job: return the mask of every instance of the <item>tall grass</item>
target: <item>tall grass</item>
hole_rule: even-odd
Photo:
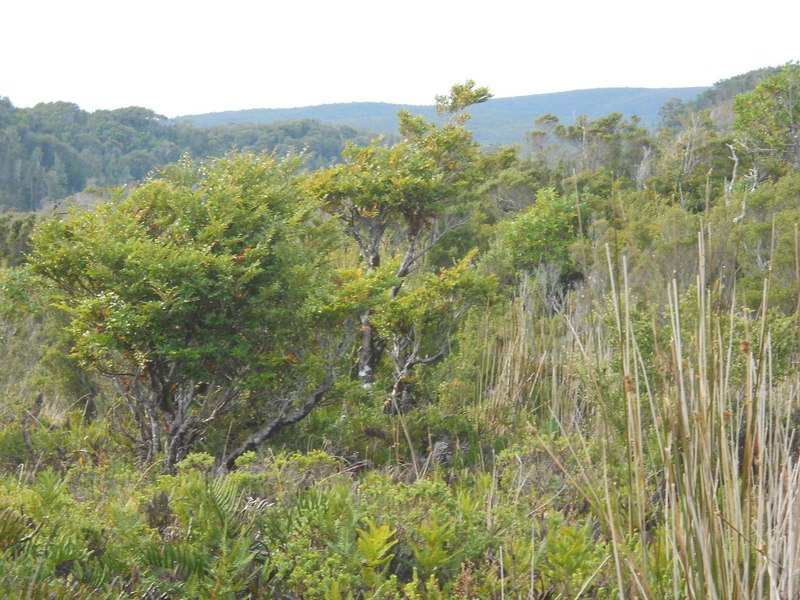
[[[665,294],[664,335],[644,347],[624,264],[619,283],[612,278],[610,297],[612,329],[616,327],[618,355],[609,360],[597,329],[577,321],[568,309],[562,315],[565,329],[573,337],[565,350],[580,354],[591,375],[585,381],[596,398],[595,422],[564,419],[575,396],[569,389],[554,389],[550,410],[580,467],[567,469],[555,452],[550,455],[595,513],[612,545],[619,598],[766,599],[800,599],[800,470],[797,453],[797,421],[800,387],[796,373],[780,379],[774,373],[773,341],[767,323],[768,280],[765,284],[764,301],[758,318],[750,321],[732,304],[724,314],[717,311],[706,278],[705,244],[700,234],[698,248],[699,264],[696,283],[691,294],[681,293],[674,281]],[[658,314],[650,314],[653,329],[658,328]],[[600,446],[600,460],[588,450]],[[652,368],[657,356],[660,369]]]

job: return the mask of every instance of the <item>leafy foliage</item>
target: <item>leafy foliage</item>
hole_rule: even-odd
[[[567,274],[571,266],[570,247],[575,229],[575,223],[577,214],[575,203],[568,198],[561,198],[554,189],[539,190],[535,203],[520,214],[509,224],[506,234],[506,245],[511,250],[513,265],[516,269],[533,269],[545,262],[553,264]]]
[[[740,141],[750,152],[763,157],[774,157],[786,162],[796,168],[800,168],[800,65],[791,63],[786,65],[778,72],[762,80],[753,91],[738,96],[733,103],[736,116],[735,128],[741,137]]]
[[[67,219],[45,222],[33,237],[33,271],[52,282],[55,301],[68,316],[72,353],[81,364],[113,379],[134,414],[140,431],[138,440],[151,461],[163,448],[170,466],[182,458],[189,445],[205,426],[247,391],[266,395],[265,409],[280,418],[289,406],[280,396],[304,389],[305,381],[323,368],[326,324],[317,316],[328,286],[327,255],[332,240],[330,227],[314,214],[314,204],[298,202],[300,192],[294,180],[297,161],[277,162],[272,158],[241,155],[198,167],[188,164],[176,165],[122,201],[106,204],[91,212],[74,212]],[[157,425],[166,418],[167,428]]]
[[[441,598],[792,598],[800,581],[798,313],[800,175],[778,142],[762,141],[770,152],[748,156],[712,110],[676,109],[671,125],[652,138],[616,114],[562,127],[562,148],[548,148],[535,134],[527,151],[507,149],[481,156],[464,126],[467,105],[488,95],[469,81],[439,99],[441,123],[402,113],[403,141],[349,149],[342,165],[307,173],[296,160],[238,154],[196,165],[184,160],[117,199],[37,223],[26,215],[8,216],[5,266],[0,273],[0,333],[3,338],[0,422],[0,593],[11,598],[298,598],[411,600]],[[368,383],[357,375],[364,348],[370,348],[375,369]],[[537,123],[555,136],[558,120],[545,116]]]

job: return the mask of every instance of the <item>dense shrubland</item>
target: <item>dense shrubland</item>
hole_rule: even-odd
[[[481,154],[467,131],[468,107],[489,97],[471,82],[438,99],[440,123],[401,114],[402,142],[350,148],[338,165],[303,171],[300,158],[237,154],[220,159],[171,165],[132,192],[94,208],[48,218],[8,214],[3,221],[0,478],[0,592],[20,598],[795,598],[800,591],[797,329],[800,306],[800,174],[795,163],[798,67],[790,64],[726,104],[733,117],[719,120],[712,106],[673,106],[660,132],[649,132],[618,115],[564,126],[545,115],[525,147]]]

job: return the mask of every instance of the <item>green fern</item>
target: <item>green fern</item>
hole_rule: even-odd
[[[207,498],[211,511],[212,521],[214,517],[219,529],[225,536],[235,535],[241,530],[245,521],[244,514],[242,510],[244,494],[240,489],[235,480],[229,477],[217,477],[210,482],[207,487]]]
[[[391,530],[388,525],[383,525],[379,527],[370,519],[365,519],[368,529],[369,530],[357,529],[359,536],[356,542],[362,559],[365,565],[372,569],[377,569],[384,566],[393,559],[394,554],[389,554],[389,551],[398,541],[390,539],[396,534],[397,529]]]
[[[246,537],[239,537],[229,544],[225,544],[216,552],[208,573],[208,588],[213,590],[213,597],[228,598],[241,597],[241,590],[246,588],[255,575],[257,569],[251,569],[251,565],[257,557],[256,553],[252,551],[250,540]]]
[[[422,569],[425,578],[434,574],[438,569],[452,563],[457,556],[457,552],[450,551],[447,547],[452,538],[451,519],[444,523],[439,523],[435,517],[431,517],[428,523],[420,524],[416,529],[417,534],[422,538],[422,543],[418,544],[413,541],[409,541],[415,560]]]
[[[205,576],[210,568],[211,558],[203,549],[187,542],[168,542],[160,543],[152,540],[142,548],[137,561],[142,568],[159,568],[172,572],[176,578],[184,581],[193,576]]]

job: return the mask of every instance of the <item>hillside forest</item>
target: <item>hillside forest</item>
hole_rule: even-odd
[[[309,150],[305,153],[307,169],[325,166],[338,161],[346,142],[368,144],[373,136],[365,131],[342,125],[334,126],[308,120],[263,125],[239,124],[234,126],[196,127],[189,123],[172,122],[148,109],[135,107],[87,112],[68,102],[43,103],[28,109],[14,107],[9,99],[0,97],[0,205],[22,211],[37,211],[50,201],[59,200],[90,188],[107,188],[144,180],[151,171],[162,168],[187,156],[199,159],[211,156],[220,156],[233,149],[243,152],[273,151],[280,154]]]
[[[312,121],[204,128],[166,120],[140,107],[90,113],[64,102],[17,110],[6,98],[0,106],[0,245],[0,597],[36,600],[355,599],[791,599],[800,597],[800,335],[800,65],[792,63],[722,81],[691,101],[667,101],[657,128],[619,112],[565,122],[553,113],[533,115],[523,144],[490,148],[479,146],[470,127],[470,111],[491,98],[490,90],[468,80],[436,98],[434,118],[399,112],[399,135],[387,137]]]

